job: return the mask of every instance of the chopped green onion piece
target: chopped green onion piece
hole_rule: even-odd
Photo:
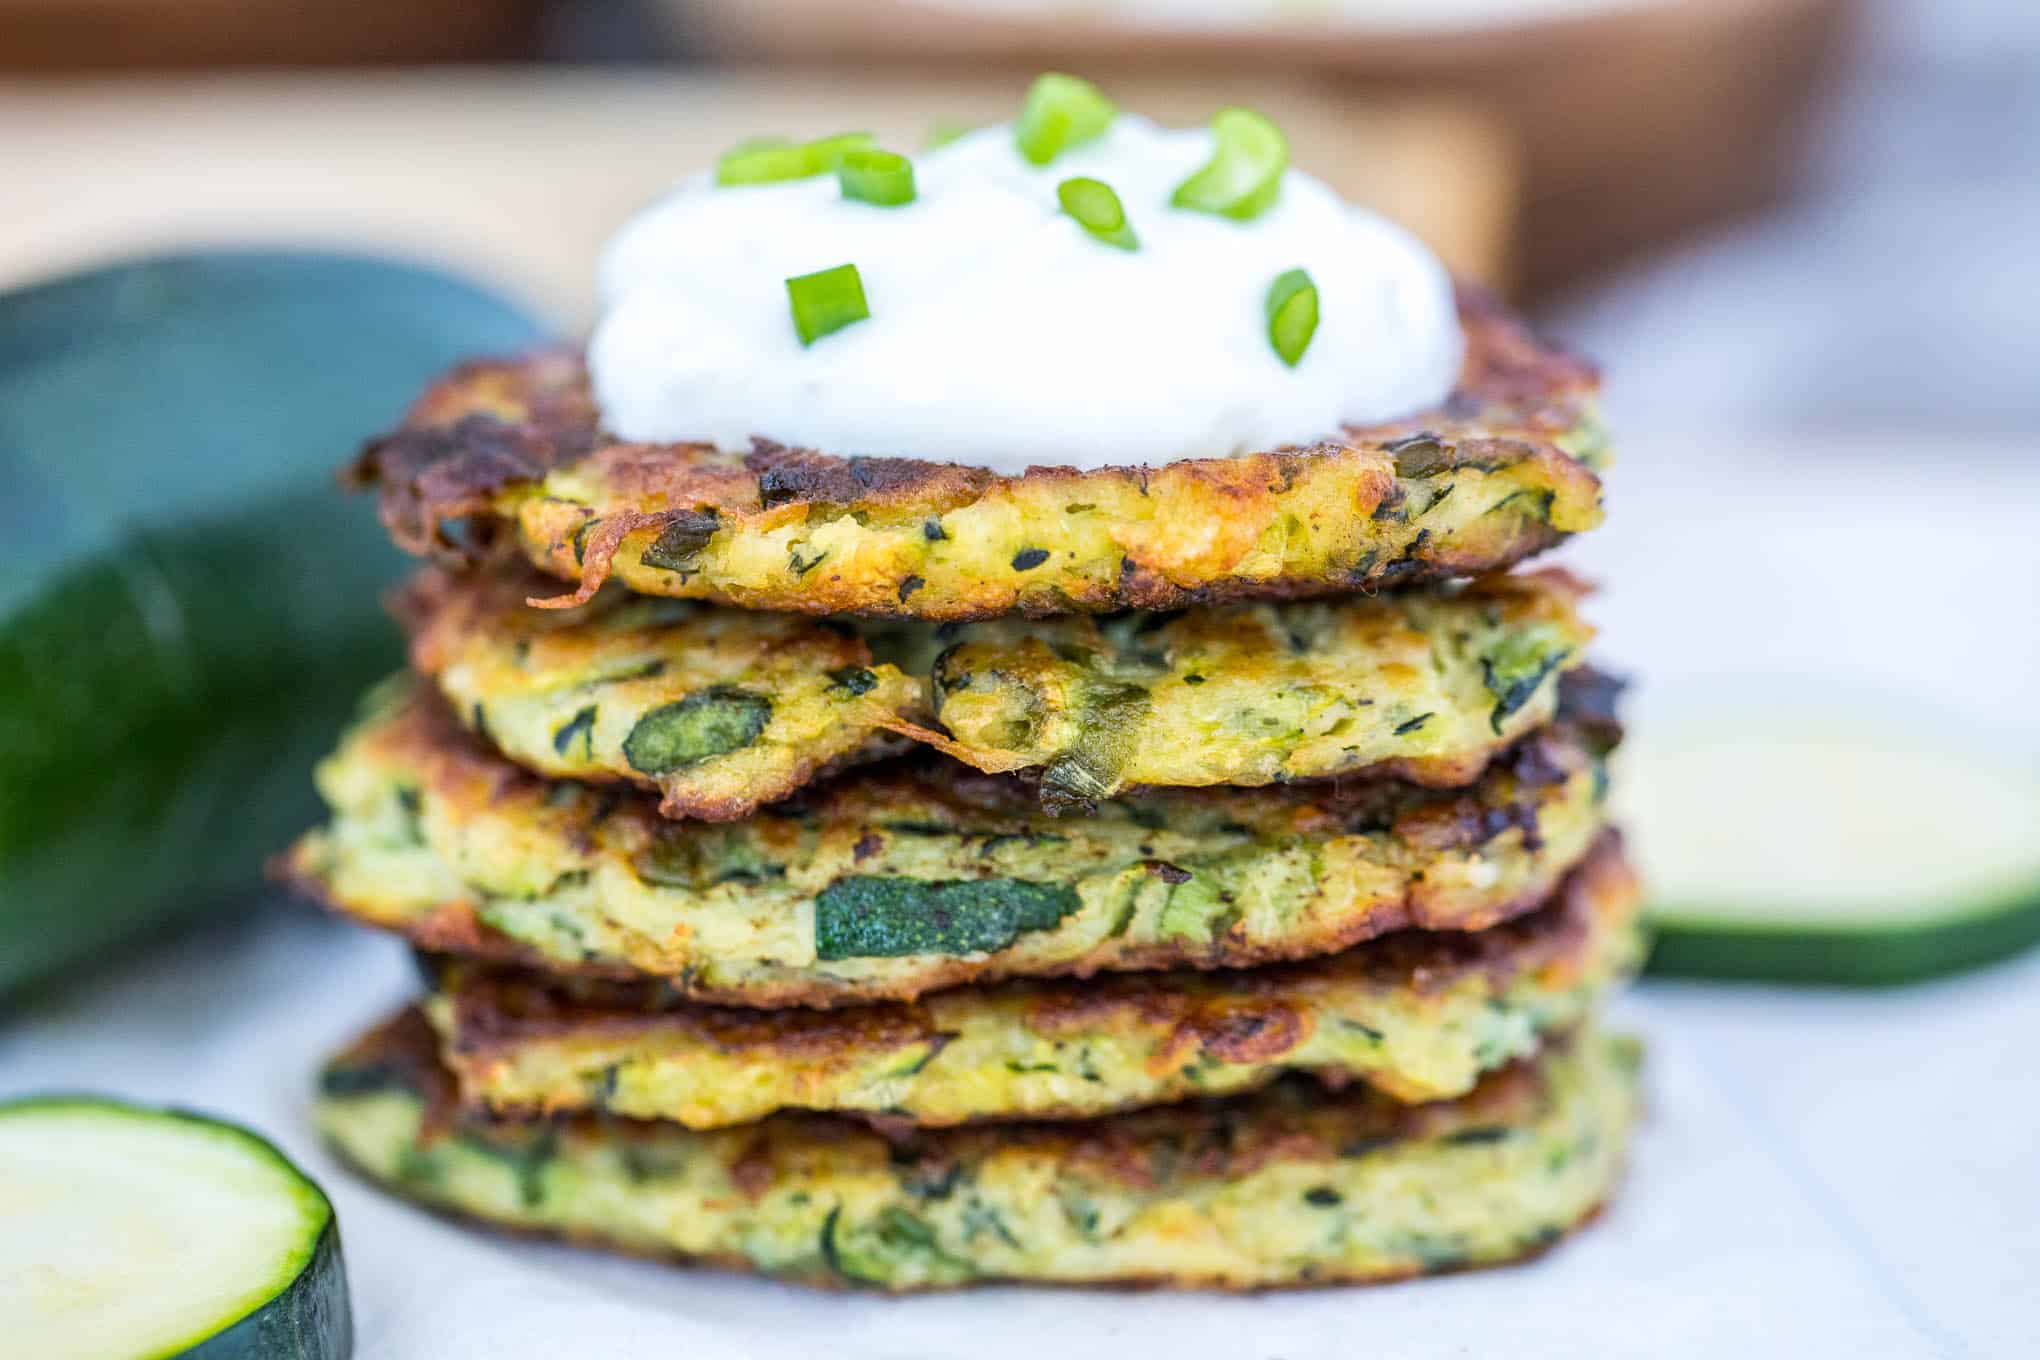
[[[1269,287],[1265,301],[1269,341],[1287,366],[1295,367],[1309,346],[1319,321],[1319,298],[1317,288],[1305,270],[1299,268],[1289,270],[1278,276]]]
[[[804,347],[816,340],[869,317],[869,311],[860,276],[854,264],[847,263],[833,268],[789,278],[785,281],[795,327]]]
[[[1219,110],[1211,122],[1217,146],[1211,159],[1176,188],[1170,201],[1174,206],[1244,221],[1254,219],[1275,202],[1288,161],[1288,146],[1282,132],[1271,120],[1251,110],[1237,107]]]
[[[911,203],[917,197],[913,163],[905,157],[891,152],[873,149],[856,149],[845,154],[837,171],[843,198],[880,206],[896,206]]]
[[[1030,88],[1014,128],[1016,146],[1022,157],[1035,166],[1044,166],[1069,149],[1101,136],[1117,116],[1117,106],[1090,82],[1066,74],[1050,73],[1038,77]]]
[[[723,154],[717,163],[716,183],[722,186],[771,183],[806,178],[811,158],[806,147],[783,138],[761,137],[746,140]]]
[[[923,144],[924,150],[934,150],[960,139],[975,130],[973,125],[954,120],[940,120],[930,125],[925,135]]]
[[[1137,238],[1129,225],[1121,202],[1115,191],[1099,180],[1083,177],[1062,180],[1056,193],[1063,211],[1078,222],[1086,231],[1099,241],[1130,251],[1138,248]]]
[[[770,184],[811,178],[834,171],[848,152],[875,147],[873,136],[860,132],[840,134],[804,143],[792,143],[776,139],[751,139],[726,152],[718,161],[715,182],[723,187]]]
[[[876,143],[872,134],[865,132],[849,132],[818,139],[807,144],[808,148],[822,163],[822,174],[835,169],[848,154],[856,150],[875,149]]]

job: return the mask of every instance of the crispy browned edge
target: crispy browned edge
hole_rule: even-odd
[[[660,494],[683,508],[672,512],[608,511],[586,545],[581,594],[599,584],[609,559],[626,535],[711,505],[743,513],[790,505],[947,510],[971,503],[999,483],[1048,477],[1138,481],[1145,493],[1151,469],[1035,467],[1013,479],[982,469],[910,459],[844,458],[760,440],[741,461],[718,457],[704,444],[626,445],[604,434],[580,353],[553,349],[517,358],[470,360],[428,389],[397,430],[370,441],[341,475],[348,486],[378,488],[380,515],[395,542],[408,551],[469,566],[508,555],[513,545],[495,509],[498,494],[603,451],[616,455],[611,480]],[[1574,463],[1553,441],[1581,424],[1600,379],[1593,364],[1536,336],[1485,289],[1461,284],[1458,303],[1468,343],[1458,387],[1441,407],[1401,421],[1346,431],[1346,442],[1266,451],[1235,458],[1188,460],[1171,466],[1217,486],[1288,484],[1298,459],[1375,449],[1421,433],[1446,440],[1455,464],[1533,443],[1540,454]],[[1188,588],[1127,562],[1110,599],[1082,601],[1084,609],[1140,608],[1171,609],[1233,600],[1299,598],[1353,589],[1408,585],[1509,566],[1559,543],[1566,535],[1549,527],[1524,534],[1505,560],[1477,560],[1436,550],[1381,565],[1359,578],[1249,580],[1223,579]],[[903,601],[860,604],[860,612],[924,616]],[[939,615],[960,620],[1007,612],[958,606]],[[841,603],[818,601],[817,612],[834,612]]]
[[[842,1140],[882,1137],[893,1145],[892,1160],[934,1181],[954,1157],[945,1142],[987,1140],[1049,1148],[1057,1157],[1139,1188],[1153,1188],[1154,1180],[1140,1149],[1144,1127],[1158,1118],[1183,1127],[1187,1136],[1226,1123],[1229,1113],[1266,1097],[1261,1092],[1094,1119],[904,1131],[841,1115],[782,1113],[767,1122],[798,1125],[811,1134]],[[358,1038],[325,1066],[387,1071],[423,1103],[420,1141],[527,1126],[531,1122],[461,1109],[454,1080],[439,1058],[436,1035],[420,1009],[411,1005]],[[1213,1276],[1141,1275],[1105,1281],[1057,1284],[1058,1288],[1119,1291],[1190,1287],[1242,1293],[1367,1282],[1380,1283],[1530,1262],[1596,1220],[1606,1208],[1605,1198],[1563,1232],[1506,1261],[1366,1274],[1328,1273],[1279,1285],[1238,1287]],[[1422,1137],[1452,1105],[1479,1100],[1503,1104],[1537,1099],[1539,1059],[1529,1059],[1489,1073],[1473,1093],[1456,1102],[1401,1106],[1368,1089],[1326,1090],[1323,1100],[1364,1102],[1390,1142]],[[700,1255],[623,1246],[598,1233],[517,1227],[429,1201],[421,1205],[441,1217],[522,1240],[561,1241],[652,1260],[756,1275],[756,1266],[735,1253]],[[1246,1143],[1225,1137],[1221,1164],[1215,1139],[1199,1147],[1201,1155],[1175,1167],[1183,1175],[1249,1175],[1277,1158],[1313,1155],[1333,1160],[1338,1149],[1321,1147],[1308,1131],[1284,1129]],[[616,1137],[632,1137],[663,1126],[606,1115],[574,1115],[539,1123],[570,1122]],[[758,1174],[747,1178],[740,1163],[731,1176],[754,1201],[771,1186],[761,1135]],[[398,1191],[335,1145],[335,1155],[381,1191],[415,1207],[422,1202]],[[826,1272],[784,1277],[812,1287],[849,1288],[852,1283]],[[950,1285],[917,1287],[915,1292],[947,1291],[996,1281],[981,1279]]]
[[[1423,912],[1410,898],[1377,907],[1333,936],[1304,944],[1273,943],[1249,947],[1221,940],[1190,950],[1181,942],[1151,945],[1131,952],[1111,971],[1080,961],[1043,969],[1033,976],[1088,978],[1101,971],[1125,972],[1250,967],[1342,951],[1361,942],[1405,928],[1475,932],[1538,909],[1549,894],[1533,890],[1484,907],[1467,920]],[[664,981],[697,1002],[754,1007],[807,1006],[821,1009],[879,1001],[911,1001],[922,995],[1005,973],[995,957],[980,959],[951,958],[916,970],[917,981],[857,984],[788,981],[733,990],[706,986],[690,978],[668,978]],[[623,980],[648,976],[626,964],[552,959],[488,926],[465,901],[447,903],[393,930],[423,950],[515,965],[541,972]],[[450,766],[458,777],[488,788],[492,801],[523,785],[544,782],[496,753],[460,726],[434,695],[415,697],[407,717],[416,726],[408,735],[428,760]],[[345,915],[351,915],[317,878],[298,872],[288,851],[271,861],[271,876],[309,899]],[[1468,835],[1484,823],[1490,812],[1470,804],[1441,807],[1437,831],[1444,835],[1463,822]],[[1545,741],[1567,738],[1548,727],[1523,738],[1502,757],[1520,762],[1541,760]],[[950,785],[977,785],[986,780],[1012,791],[1017,787],[1010,776],[983,775],[945,765],[941,776]],[[648,797],[618,789],[612,815],[658,816]],[[888,772],[908,780],[929,772],[908,762]],[[854,772],[847,778],[873,780],[886,776]],[[1317,785],[1337,796],[1337,783]],[[827,796],[826,786],[811,795]]]
[[[1028,1028],[1044,1034],[1071,1033],[1129,1012],[1148,1030],[1168,1029],[1164,1052],[1210,1052],[1232,1063],[1272,1063],[1306,1037],[1306,1019],[1284,998],[1298,990],[1357,979],[1423,996],[1439,994],[1470,974],[1484,974],[1495,993],[1520,976],[1551,971],[1567,983],[1584,969],[1591,939],[1604,916],[1614,929],[1633,916],[1640,896],[1638,881],[1612,835],[1571,872],[1539,912],[1480,932],[1400,931],[1341,954],[1265,968],[1197,974],[1117,974],[1084,982],[1016,979],[991,986],[996,999],[1024,1001]],[[938,1049],[948,1038],[924,1004],[891,1002],[826,1010],[729,1008],[677,1002],[656,985],[577,983],[511,969],[445,964],[439,987],[452,1003],[454,1021],[449,1052],[483,1062],[523,1045],[562,1036],[624,1037],[672,1031],[722,1052],[781,1058],[821,1066],[851,1061],[874,1050],[929,1043]],[[1086,1113],[1077,1107],[1049,1106],[1027,1113],[1026,1119],[1067,1119]],[[498,1114],[542,1114],[492,1102]],[[1320,1077],[1336,1084],[1345,1074],[1331,1071]],[[1272,1082],[1281,1072],[1271,1065],[1264,1079]]]

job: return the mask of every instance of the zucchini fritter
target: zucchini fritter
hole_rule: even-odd
[[[472,559],[506,538],[530,561],[589,595],[610,575],[638,593],[707,599],[753,609],[953,619],[1105,611],[1337,593],[1501,569],[1600,522],[1600,436],[1592,406],[1598,378],[1585,362],[1546,348],[1488,298],[1468,292],[1460,305],[1469,343],[1459,388],[1440,409],[1303,447],[1144,468],[1034,468],[1020,476],[906,459],[840,458],[759,441],[744,457],[697,444],[623,444],[603,435],[582,358],[569,352],[467,364],[427,391],[399,430],[371,443],[351,470],[357,482],[378,487],[383,521],[404,548]]]
[[[1546,909],[1478,933],[1405,931],[1327,958],[1260,969],[1009,983],[944,991],[919,1002],[838,1009],[761,1011],[674,1004],[654,985],[574,982],[450,963],[425,1007],[465,1102],[509,1115],[593,1110],[708,1129],[755,1121],[784,1108],[860,1112],[932,1127],[983,1119],[1072,1118],[1253,1089],[1290,1070],[1312,1070],[1335,1082],[1359,1078],[1407,1103],[1463,1096],[1484,1072],[1534,1052],[1543,1036],[1575,1029],[1605,992],[1640,962],[1636,881],[1612,842],[1575,871]]]
[[[428,1026],[414,1010],[358,1042],[326,1067],[315,1119],[339,1154],[397,1193],[509,1228],[549,1233],[624,1250],[754,1270],[811,1283],[907,1290],[1002,1279],[1064,1283],[1139,1282],[1234,1289],[1396,1278],[1520,1259],[1547,1247],[1589,1217],[1613,1190],[1637,1104],[1635,1045],[1591,1033],[1491,1075],[1460,1101],[1402,1106],[1362,1085],[1331,1093],[1311,1082],[1283,1083],[1251,1096],[1141,1111],[1098,1121],[921,1130],[895,1140],[840,1116],[782,1115],[753,1126],[710,1132],[610,1118],[524,1123],[457,1111]]]
[[[1053,810],[1086,805],[1132,786],[1258,785],[1371,771],[1447,787],[1470,782],[1495,752],[1550,719],[1562,670],[1577,664],[1592,633],[1574,609],[1582,588],[1561,572],[1539,572],[1369,598],[1216,607],[1192,612],[942,624],[807,619],[630,595],[612,587],[570,614],[527,609],[520,579],[425,572],[401,598],[415,669],[435,681],[458,717],[518,763],[540,774],[659,787],[664,814],[730,821],[791,793],[828,769],[885,753],[911,735],[989,773],[1038,767],[1043,802]]]
[[[862,770],[735,823],[668,822],[645,795],[536,778],[481,745],[421,690],[389,691],[317,772],[335,819],[284,857],[279,871],[346,913],[405,934],[426,949],[491,956],[559,972],[662,976],[678,994],[744,1006],[817,1005],[900,998],[983,978],[1243,965],[1324,954],[1402,927],[1477,930],[1540,905],[1601,832],[1601,760],[1562,724],[1525,739],[1468,790],[1436,792],[1393,780],[1254,789],[1158,791],[1101,803],[1092,817],[1050,819],[1020,780],[972,774],[942,760]]]
[[[398,599],[398,612],[410,630],[412,666],[435,683],[462,722],[526,768],[551,776],[631,782],[660,790],[663,815],[729,821],[786,796],[831,769],[893,753],[908,743],[885,726],[923,713],[924,685],[891,664],[876,663],[856,632],[797,616],[736,611],[693,602],[605,592],[569,616],[526,607],[532,577],[455,576],[433,569],[417,577]]]
[[[949,733],[915,733],[966,763],[993,772],[1039,766],[1044,804],[1081,806],[1131,786],[1251,786],[1372,771],[1448,788],[1474,779],[1493,753],[1551,719],[1562,668],[1578,664],[1592,632],[1574,610],[1582,587],[1557,571],[1483,578],[1466,586],[1319,602],[1238,605],[1178,613],[967,624],[935,665],[931,693],[938,720]]]

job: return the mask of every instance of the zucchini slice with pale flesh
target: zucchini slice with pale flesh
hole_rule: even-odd
[[[0,1102],[0,1352],[48,1360],[344,1360],[352,1353],[352,1323],[335,1214],[325,1194],[272,1145],[246,1129],[183,1111],[140,1107],[93,1097],[53,1096]]]
[[[1898,712],[1883,721],[1832,714],[1799,720],[1775,710],[1635,736],[1617,755],[1616,787],[1644,875],[1656,941],[1650,971],[1663,974],[1872,985],[1916,980],[1981,965],[2040,941],[2040,760],[1958,737],[1944,744],[1904,733]]]

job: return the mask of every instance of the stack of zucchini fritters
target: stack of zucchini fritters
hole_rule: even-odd
[[[286,873],[328,904],[416,943],[431,981],[427,999],[332,1059],[322,1079],[321,1126],[351,1162],[404,1194],[500,1224],[806,1279],[904,1289],[994,1279],[1260,1286],[1394,1277],[1525,1257],[1584,1220],[1611,1190],[1635,1105],[1633,1052],[1591,1028],[1598,1001],[1639,962],[1635,885],[1603,813],[1613,685],[1586,669],[1578,587],[1560,572],[1497,574],[1600,519],[1594,374],[1469,294],[1461,386],[1441,409],[1310,447],[1144,469],[989,471],[759,446],[748,456],[605,439],[579,358],[561,353],[463,367],[359,462],[399,543],[437,558],[399,596],[415,674],[379,690],[318,777],[334,818],[284,857]]]

